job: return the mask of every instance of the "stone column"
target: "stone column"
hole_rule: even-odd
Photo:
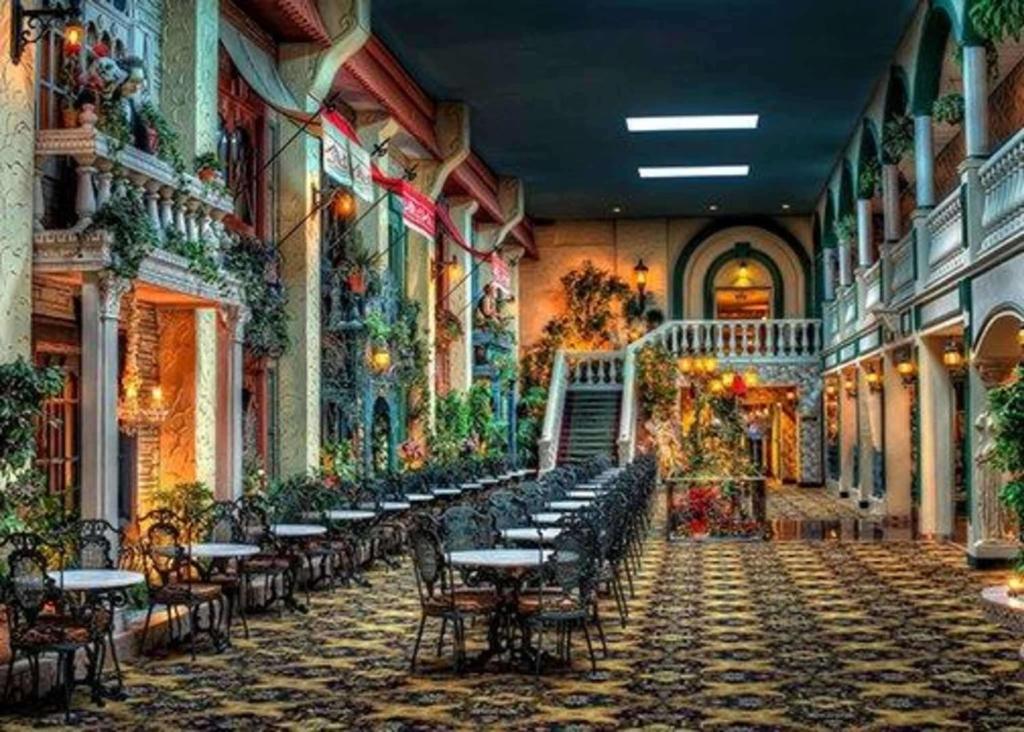
[[[901,237],[901,230],[899,192],[899,168],[896,164],[888,163],[882,166],[882,186],[885,239],[887,243],[897,243]]]
[[[118,392],[118,327],[121,299],[131,284],[106,272],[84,274],[81,292],[82,322],[81,339],[82,353],[81,412],[81,512],[83,518],[105,519],[114,526],[118,526],[118,490],[119,486],[118,453],[119,432],[117,414]]]
[[[242,496],[243,480],[243,423],[242,400],[244,356],[244,335],[248,314],[244,308],[233,307],[220,310],[223,327],[223,342],[220,350],[222,361],[225,365],[220,383],[222,388],[220,399],[221,411],[224,416],[222,423],[223,430],[219,435],[222,444],[218,454],[218,478],[216,491],[219,500],[234,500]]]
[[[427,381],[425,392],[413,397],[425,401],[424,423],[409,426],[418,426],[421,430],[425,427],[428,432],[433,429],[435,414],[436,392],[434,386],[436,382],[436,283],[431,262],[435,259],[437,248],[434,241],[409,228],[406,264],[406,296],[420,305],[418,326],[421,338],[425,340]],[[414,437],[424,437],[426,434],[413,434]]]
[[[475,264],[471,254],[456,245],[453,250],[459,265],[460,273],[458,279],[449,283],[450,288],[446,303],[449,310],[459,318],[462,327],[463,335],[452,344],[450,352],[451,364],[451,389],[466,392],[472,384],[473,362],[472,339],[472,317],[470,273]],[[460,231],[468,244],[473,245],[473,216],[479,205],[474,199],[461,198],[452,201],[449,211],[454,224]]]
[[[914,154],[916,183],[916,205],[918,209],[934,207],[935,203],[934,176],[934,147],[932,119],[930,115],[917,115],[914,121],[915,136],[914,147]]]
[[[952,437],[953,396],[948,374],[942,362],[943,338],[923,337],[919,345],[920,431],[921,503],[920,532],[927,537],[948,538],[953,534],[953,453],[955,447]]]
[[[911,424],[912,390],[917,386],[905,386],[896,369],[895,353],[890,350],[884,359],[884,407],[883,412],[885,439],[884,450],[886,485],[886,514],[895,517],[910,517],[912,505],[912,472],[913,468]]]
[[[3,66],[0,87],[0,107],[3,111],[3,135],[0,140],[0,200],[4,202],[0,209],[0,265],[0,364],[21,356],[28,359],[31,355],[32,277],[33,220],[42,216],[42,210],[33,212],[34,179],[36,167],[34,155],[35,105],[36,99],[35,76],[36,47],[32,44],[25,50],[18,65],[11,64],[10,57],[11,2],[0,3],[0,56]]]
[[[219,362],[217,310],[213,308],[200,308],[195,310],[195,346],[196,350],[195,393],[195,480],[216,488],[218,453],[227,446],[218,444],[218,419],[227,420],[229,416],[218,409],[218,370],[223,367]]]
[[[845,388],[845,374],[841,377],[839,398],[840,412],[840,497],[859,497],[854,479],[854,453],[856,449],[859,426],[858,419],[857,398],[849,395]]]
[[[873,264],[872,241],[872,203],[870,199],[858,199],[856,204],[858,249],[858,268],[868,268]]]
[[[963,77],[965,110],[964,125],[966,156],[970,158],[986,157],[989,153],[988,128],[988,71],[986,49],[982,46],[968,46],[963,49]]]
[[[835,265],[836,253],[834,248],[828,247],[823,250],[823,297],[826,302],[830,302],[835,300]]]
[[[850,253],[850,242],[847,240],[842,240],[838,242],[837,250],[839,261],[839,280],[840,286],[845,287],[849,286],[852,282],[852,277]]]

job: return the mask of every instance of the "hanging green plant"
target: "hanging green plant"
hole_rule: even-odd
[[[245,330],[245,345],[250,354],[263,358],[278,358],[286,351],[288,343],[288,332],[287,299],[285,291],[278,280],[280,269],[280,253],[274,244],[251,236],[244,236],[234,239],[223,251],[223,268],[239,282],[243,300],[249,310],[249,318]]]
[[[884,124],[882,145],[885,162],[892,164],[898,164],[913,147],[914,143],[914,118],[907,114],[901,114],[888,119]]]
[[[223,171],[223,164],[215,152],[205,152],[195,157],[194,164],[194,169],[198,178],[204,183],[211,183],[215,178],[217,174]]]
[[[1024,28],[1024,0],[975,0],[969,11],[971,20],[979,33],[994,43],[999,43],[1011,37],[1016,42],[1020,42]]]
[[[675,359],[665,345],[647,345],[637,353],[637,391],[643,411],[652,416],[655,420],[662,421],[670,418],[676,407],[678,399],[678,387],[677,383],[678,371]]]
[[[857,228],[856,217],[852,214],[847,214],[838,219],[835,224],[834,230],[837,240],[841,243],[847,243],[851,242],[856,234]]]
[[[378,344],[387,343],[391,335],[392,327],[384,315],[384,314],[378,311],[372,311],[365,316],[364,323],[368,336],[371,341]]]
[[[874,197],[878,189],[881,176],[881,167],[878,159],[874,157],[870,157],[862,163],[858,179],[858,197],[861,199],[870,199]]]
[[[993,466],[1009,474],[1009,478],[1000,493],[1000,500],[1016,514],[1019,526],[1024,535],[1024,367],[1018,365],[1014,380],[1006,385],[989,391],[989,404],[995,428]],[[1024,573],[1024,550],[1023,548],[1018,563],[1018,571]]]
[[[140,191],[126,185],[118,185],[109,199],[96,211],[86,232],[102,230],[110,232],[113,236],[111,251],[112,259],[110,270],[119,276],[128,279],[137,277],[141,263],[160,243],[159,237],[146,210]]]
[[[20,357],[15,361],[0,365],[0,480],[13,478],[26,469],[35,453],[37,422],[41,415],[44,401],[59,394],[63,387],[64,378],[61,370],[53,367],[35,367]]]
[[[154,152],[159,158],[172,165],[178,175],[183,174],[186,168],[183,156],[180,151],[178,134],[164,115],[151,101],[147,100],[140,106],[140,116],[144,124],[155,133],[155,148]]]
[[[224,280],[220,264],[210,251],[210,247],[205,242],[194,240],[189,240],[176,229],[172,228],[165,231],[164,248],[168,251],[183,257],[187,260],[189,270],[205,282],[209,284],[222,284]]]
[[[932,113],[934,119],[938,122],[953,126],[957,126],[961,125],[964,119],[965,111],[965,102],[962,94],[956,92],[952,92],[938,98],[933,105]]]

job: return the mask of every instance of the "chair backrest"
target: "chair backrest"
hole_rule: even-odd
[[[156,509],[138,520],[145,527],[144,540],[144,554],[147,565],[147,579],[155,572],[162,584],[168,584],[179,571],[185,552],[182,544],[183,534],[180,517],[174,512],[168,509]]]
[[[8,615],[14,623],[25,622],[32,625],[48,604],[60,601],[60,596],[53,582],[47,574],[47,561],[41,548],[41,541],[32,546],[23,543],[13,549],[7,557],[8,573],[5,603],[14,611]]]
[[[408,538],[408,546],[412,559],[417,587],[421,605],[440,600],[452,601],[453,581],[437,531],[426,521],[416,521],[409,531]]]
[[[553,543],[553,552],[545,565],[544,582],[550,581],[559,591],[563,605],[565,601],[571,601],[579,607],[585,606],[597,588],[598,573],[595,542],[593,532],[579,522],[563,530]]]
[[[543,511],[549,499],[547,491],[539,484],[534,482],[527,482],[522,485],[519,494],[519,498],[530,514],[537,513]]]
[[[110,569],[116,567],[115,554],[115,545],[120,546],[123,537],[120,531],[104,519],[79,519],[68,526],[69,545],[73,554],[68,563],[82,569]]]
[[[523,527],[529,525],[528,512],[523,502],[511,491],[495,491],[488,500],[488,512],[493,521],[494,528],[499,531],[512,528]]]
[[[197,533],[201,540],[213,543],[244,543],[245,539],[242,528],[238,519],[238,506],[232,501],[219,501],[214,503],[204,512],[199,521],[199,529]]]
[[[238,529],[244,543],[262,545],[269,535],[269,520],[262,499],[243,495],[236,503],[236,517]]]
[[[445,550],[449,552],[492,547],[494,545],[495,535],[492,519],[469,506],[459,505],[447,509],[441,517],[441,536]]]

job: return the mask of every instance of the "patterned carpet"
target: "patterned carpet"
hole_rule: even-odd
[[[252,622],[253,636],[222,655],[204,654],[193,664],[183,655],[133,664],[126,675],[130,698],[98,710],[79,696],[80,725],[98,729],[384,729],[388,730],[645,728],[650,729],[959,729],[1024,730],[1024,669],[1016,654],[1020,641],[984,621],[976,598],[981,585],[996,579],[963,570],[961,551],[952,547],[911,543],[671,543],[652,537],[627,628],[619,628],[611,603],[604,604],[611,656],[591,675],[581,646],[573,670],[540,678],[497,670],[456,677],[430,648],[438,626],[428,626],[424,669],[410,676],[407,663],[419,614],[410,568],[372,572],[373,590],[341,589],[315,596],[310,615],[265,616]],[[0,720],[6,730],[59,725],[60,715]],[[479,648],[481,627],[470,637]]]
[[[836,520],[869,518],[867,512],[859,510],[851,501],[842,501],[821,488],[809,488],[790,485],[771,485],[768,490],[767,499],[767,513],[769,521],[782,520]]]

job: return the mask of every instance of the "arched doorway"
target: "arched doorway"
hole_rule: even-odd
[[[718,256],[706,272],[704,284],[704,319],[743,320],[764,320],[783,316],[785,310],[783,277],[779,268],[772,259],[762,252],[755,249],[748,243],[738,243],[733,249]]]

